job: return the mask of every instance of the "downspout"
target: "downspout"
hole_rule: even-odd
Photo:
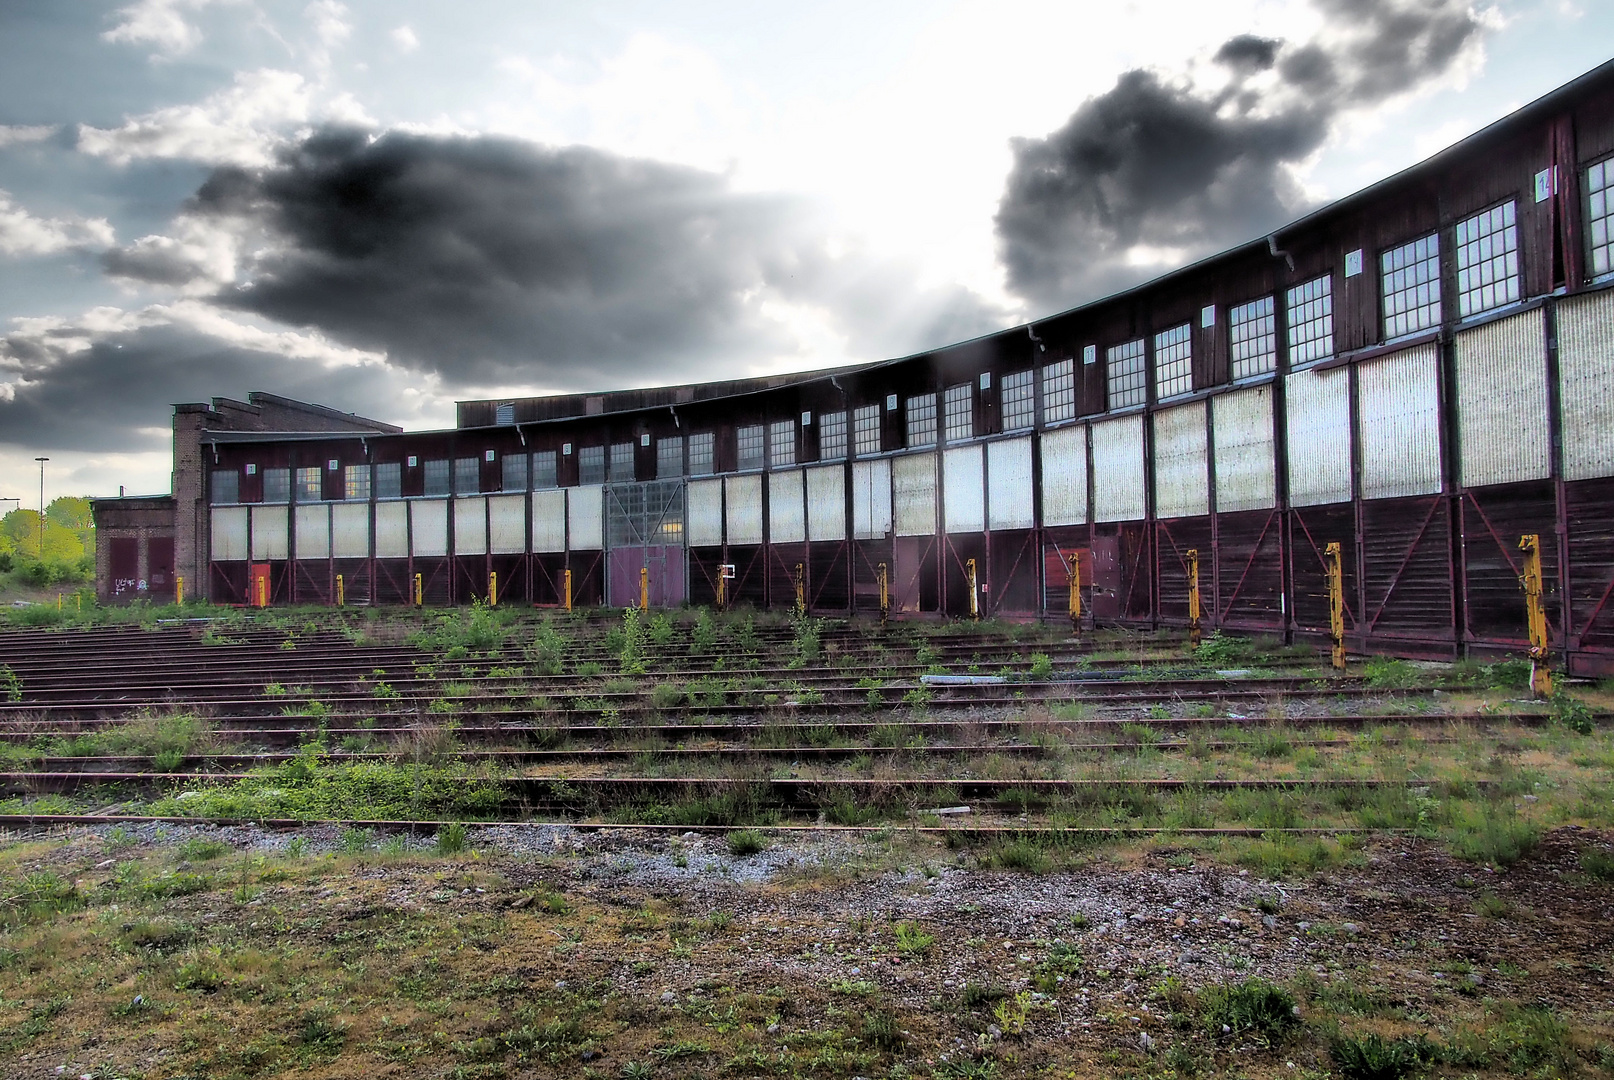
[[[1274,258],[1283,258],[1292,273],[1295,269],[1295,263],[1292,254],[1277,247],[1277,233],[1267,235],[1266,239],[1270,255]]]

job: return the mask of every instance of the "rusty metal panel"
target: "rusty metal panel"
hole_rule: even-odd
[[[368,558],[370,554],[370,507],[368,502],[336,503],[331,507],[333,556],[337,558],[356,559]]]
[[[410,501],[412,555],[419,557],[441,557],[448,553],[448,513],[446,500],[431,499]]]
[[[1088,519],[1087,464],[1087,444],[1088,428],[1084,425],[1074,425],[1044,432],[1041,436],[1042,480],[1042,513],[1044,526],[1087,524]]]
[[[837,541],[846,539],[845,488],[845,471],[841,465],[806,469],[807,519],[808,540],[817,541]]]
[[[459,497],[454,500],[454,547],[456,555],[485,555],[487,551],[486,500],[481,496]]]
[[[852,468],[853,490],[853,537],[859,540],[882,539],[890,535],[892,529],[891,466],[890,459],[881,459],[854,462]]]
[[[787,470],[768,473],[769,539],[771,543],[800,543],[806,539],[805,503],[803,470]]]
[[[294,520],[295,549],[297,560],[330,558],[330,504],[299,504],[295,509]]]
[[[400,501],[385,501],[376,503],[375,514],[375,553],[377,558],[405,558],[409,555],[408,538],[408,505]]]
[[[935,453],[919,453],[900,456],[893,459],[892,470],[892,495],[894,528],[896,536],[917,536],[934,535],[936,531],[937,459]]]
[[[1153,413],[1156,517],[1174,518],[1204,515],[1209,512],[1209,501],[1207,412],[1205,403],[1201,401]]]
[[[251,507],[252,537],[251,541],[252,557],[254,561],[276,561],[288,559],[289,550],[289,508],[285,505],[259,506]]]
[[[980,532],[985,530],[985,490],[983,468],[983,447],[979,444],[946,449],[943,454],[943,505],[945,530],[950,533]]]
[[[1272,508],[1275,504],[1275,473],[1273,391],[1269,385],[1216,396],[1212,402],[1212,419],[1214,434],[1214,469],[1218,512],[1234,512]]]
[[[585,485],[568,489],[568,517],[569,545],[572,550],[603,550],[603,485]]]
[[[1458,440],[1461,484],[1473,487],[1548,478],[1551,470],[1548,381],[1543,309],[1539,309],[1493,322],[1455,336],[1455,347],[1459,435]]]
[[[1138,520],[1146,517],[1143,415],[1132,415],[1095,423],[1091,426],[1094,487],[1094,520],[1100,522]]]
[[[1614,475],[1614,292],[1604,291],[1561,301],[1557,308],[1560,388],[1564,478],[1571,481]]]
[[[210,524],[211,560],[217,562],[245,561],[248,557],[248,511],[246,507],[212,508]]]
[[[532,533],[532,551],[539,553],[551,554],[562,552],[566,549],[567,489],[559,488],[534,491],[532,495],[531,523]]]
[[[987,445],[988,523],[991,530],[1030,529],[1035,526],[1031,438],[1026,437],[992,442]],[[1033,599],[1030,610],[1036,609]]]
[[[688,542],[690,546],[713,547],[722,545],[723,539],[722,479],[692,480],[687,487],[686,510],[688,518]]]
[[[1437,493],[1441,490],[1439,384],[1436,344],[1427,343],[1358,365],[1359,411],[1358,437],[1362,447],[1362,494],[1365,499],[1394,498]]]
[[[526,552],[526,514],[525,497],[518,495],[506,495],[488,497],[490,531],[489,536],[489,550],[495,554],[517,554]]]
[[[1324,371],[1306,370],[1290,374],[1285,381],[1289,504],[1295,507],[1347,502],[1352,499],[1351,460],[1352,451],[1348,368]]]
[[[726,523],[726,540],[731,545],[757,545],[763,543],[762,487],[760,474],[725,477]]]

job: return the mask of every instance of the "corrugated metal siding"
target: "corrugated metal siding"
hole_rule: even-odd
[[[454,546],[456,555],[485,555],[487,551],[486,501],[482,496],[457,497],[454,501]]]
[[[590,485],[568,488],[568,519],[570,548],[574,550],[599,550],[603,548],[603,487],[599,485]]]
[[[368,502],[360,503],[339,503],[332,506],[333,555],[337,558],[368,558],[370,554],[370,507]]]
[[[946,531],[950,533],[980,532],[985,530],[985,492],[982,448],[979,444],[949,449],[943,453],[943,476],[944,490],[943,507]]]
[[[1359,422],[1358,437],[1361,441],[1363,497],[1369,499],[1403,497],[1437,493],[1441,490],[1438,369],[1436,346],[1432,343],[1408,349],[1358,366]]]
[[[771,543],[800,543],[806,539],[805,501],[803,472],[799,469],[770,473],[768,478],[769,498],[769,538]]]
[[[1100,522],[1138,520],[1145,517],[1145,489],[1143,415],[1134,415],[1095,423],[1091,426],[1094,485],[1094,519]]]
[[[935,535],[936,529],[937,461],[935,453],[921,453],[902,456],[892,459],[892,495],[894,531],[897,536]]]
[[[1043,525],[1048,526],[1086,524],[1088,519],[1087,464],[1087,428],[1083,424],[1044,432],[1041,437]]]
[[[1537,309],[1457,335],[1454,343],[1457,373],[1460,475],[1463,485],[1472,487],[1547,478],[1550,474],[1549,400],[1543,310]]]
[[[889,458],[855,462],[852,467],[853,491],[853,537],[859,540],[884,539],[892,531],[891,467]]]
[[[489,547],[494,554],[518,554],[526,551],[526,514],[525,497],[518,495],[488,497],[490,526]]]
[[[814,541],[837,541],[846,539],[845,506],[845,470],[841,465],[806,469],[807,519],[808,539]]]
[[[1271,387],[1261,387],[1219,395],[1212,400],[1212,417],[1214,433],[1214,468],[1217,506],[1219,513],[1272,508],[1275,504],[1275,472],[1273,394]]]
[[[533,552],[555,553],[564,551],[566,547],[567,503],[566,489],[550,489],[533,492],[531,518]]]
[[[1572,480],[1614,476],[1614,292],[1606,291],[1562,301],[1557,307],[1561,414],[1564,479]]]
[[[686,508],[688,519],[688,542],[690,546],[721,546],[723,539],[723,528],[722,479],[691,481],[688,486]]]
[[[1294,507],[1346,502],[1352,500],[1351,463],[1352,453],[1348,369],[1342,368],[1326,371],[1306,370],[1289,375],[1285,381],[1289,504]]]
[[[1032,445],[1030,437],[987,443],[988,523],[992,530],[1029,529],[1036,525],[1032,493]]]
[[[295,507],[295,551],[298,560],[322,559],[330,557],[330,508],[328,504],[308,504]]]
[[[376,503],[375,518],[375,553],[377,558],[405,558],[409,555],[408,542],[408,505],[400,501],[386,501]]]
[[[210,523],[211,559],[216,562],[229,562],[242,561],[248,559],[248,509],[244,507],[212,508]]]
[[[730,545],[747,545],[762,544],[763,538],[762,488],[760,474],[725,477],[727,541]]]
[[[1204,402],[1197,402],[1154,413],[1155,498],[1157,518],[1173,518],[1206,515],[1209,511],[1208,444],[1206,422],[1207,412]]]
[[[251,508],[252,538],[252,558],[256,561],[284,560],[288,557],[289,533],[289,508],[284,505],[256,506]]]
[[[410,503],[412,544],[414,557],[439,557],[447,554],[447,502],[443,500],[417,500]]]

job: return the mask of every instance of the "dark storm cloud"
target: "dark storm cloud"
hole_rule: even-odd
[[[1260,235],[1306,208],[1287,168],[1319,148],[1343,111],[1376,103],[1444,73],[1479,37],[1482,26],[1463,0],[1314,0],[1328,21],[1317,41],[1294,46],[1245,34],[1227,40],[1213,57],[1230,73],[1228,85],[1212,95],[1169,83],[1141,69],[1123,73],[1113,89],[1082,104],[1063,127],[1044,138],[1014,140],[1014,161],[996,219],[999,247],[1012,290],[1041,307],[1063,308],[1139,281],[1154,270],[1129,264],[1129,255],[1142,247],[1193,257]]]

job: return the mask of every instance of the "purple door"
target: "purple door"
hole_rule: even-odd
[[[653,607],[675,607],[685,602],[685,573],[683,548],[675,546],[656,545],[617,548],[608,553],[608,604],[617,607],[637,606],[640,600],[641,572],[648,571],[648,603]]]

